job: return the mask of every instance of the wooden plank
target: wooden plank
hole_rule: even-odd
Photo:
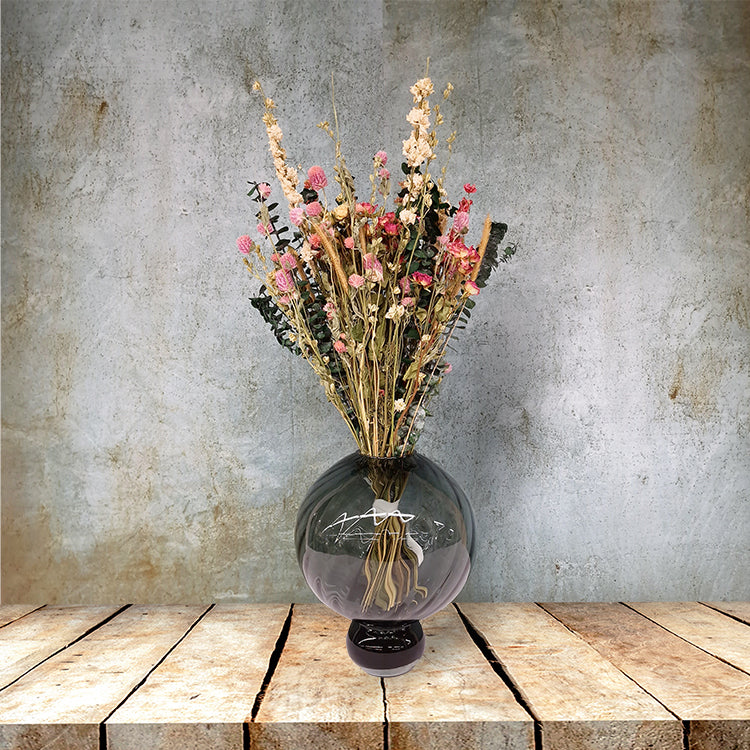
[[[26,615],[43,607],[45,605],[25,605],[19,604],[7,605],[0,605],[0,628]]]
[[[621,604],[555,604],[542,605],[584,639],[680,718],[689,722],[690,747],[705,750],[750,747],[750,676],[718,660]]]
[[[289,605],[241,605],[225,604],[214,607],[154,671],[147,680],[106,722],[107,746],[109,750],[171,750],[176,747],[209,747],[213,750],[242,750],[244,721],[249,721],[253,705],[262,685],[271,656],[289,610]]]
[[[385,680],[390,746],[392,750],[413,750],[431,748],[503,748],[507,750],[534,750],[534,723],[532,717],[523,709],[471,639],[455,610],[451,607],[423,621],[426,643],[424,656],[411,671],[404,675]]]
[[[384,703],[380,679],[366,674],[351,661],[347,653],[345,642],[349,621],[318,604],[295,605],[289,634],[276,670],[261,704],[255,721],[249,725],[250,748],[257,750],[284,748],[325,748],[329,750],[347,750],[351,748],[375,748],[383,746]]]
[[[730,615],[750,625],[750,601],[738,602],[706,602],[702,604]]]
[[[682,726],[668,711],[586,643],[535,604],[460,604],[459,608],[484,639],[511,679],[541,725],[542,748],[558,750],[593,750],[623,748],[658,748],[662,750],[682,750]]]
[[[45,607],[13,621],[0,630],[0,687],[4,687],[53,654],[68,645],[117,611],[121,607]]]
[[[131,607],[81,640],[52,657],[0,692],[0,746],[9,750],[26,750],[33,747],[53,747],[58,750],[99,750],[99,724],[104,720],[205,611],[206,607],[163,606],[159,607]]]
[[[650,602],[648,603],[628,603],[629,606],[673,633],[715,656],[750,674],[750,627],[696,602]]]

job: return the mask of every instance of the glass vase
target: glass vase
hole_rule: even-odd
[[[352,621],[347,637],[347,650],[354,662],[371,675],[392,676],[406,672],[423,656],[424,636],[419,620],[447,606],[461,590],[469,573],[474,543],[474,521],[471,506],[458,484],[436,464],[418,453],[396,458],[373,458],[354,452],[334,465],[312,485],[298,512],[295,537],[298,560],[307,583],[321,602]]]

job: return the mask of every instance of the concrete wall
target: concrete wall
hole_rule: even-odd
[[[281,350],[247,301],[252,288],[234,248],[234,237],[255,230],[245,180],[272,177],[258,99],[247,92],[255,75],[275,99],[292,162],[332,165],[331,145],[314,124],[330,117],[330,75],[333,70],[344,145],[353,172],[364,177],[372,152],[384,146],[394,157],[407,134],[408,86],[422,75],[427,55],[437,87],[451,80],[457,89],[445,115],[459,134],[448,187],[477,182],[474,238],[486,211],[509,223],[521,252],[482,294],[419,446],[458,478],[473,499],[480,531],[477,560],[463,597],[476,600],[748,598],[750,526],[750,219],[748,209],[750,82],[750,3],[705,1],[346,2],[2,0],[2,581],[4,601],[95,602],[115,601],[310,600],[291,547],[294,517],[305,487],[335,459],[354,449],[347,432],[307,365]]]

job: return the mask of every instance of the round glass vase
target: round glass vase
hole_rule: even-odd
[[[347,651],[354,662],[371,675],[394,676],[408,671],[424,653],[424,636],[419,620],[441,610],[457,596],[468,577],[474,545],[474,516],[468,500],[456,482],[436,464],[418,453],[396,458],[373,458],[354,452],[327,470],[311,487],[298,512],[295,537],[298,560],[307,583],[319,600],[352,622],[347,637]]]

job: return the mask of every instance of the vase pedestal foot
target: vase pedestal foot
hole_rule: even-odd
[[[417,663],[424,653],[425,639],[422,627],[418,620],[398,621],[353,620],[348,631],[346,642],[349,656],[366,673],[380,677],[391,677],[406,673]]]

